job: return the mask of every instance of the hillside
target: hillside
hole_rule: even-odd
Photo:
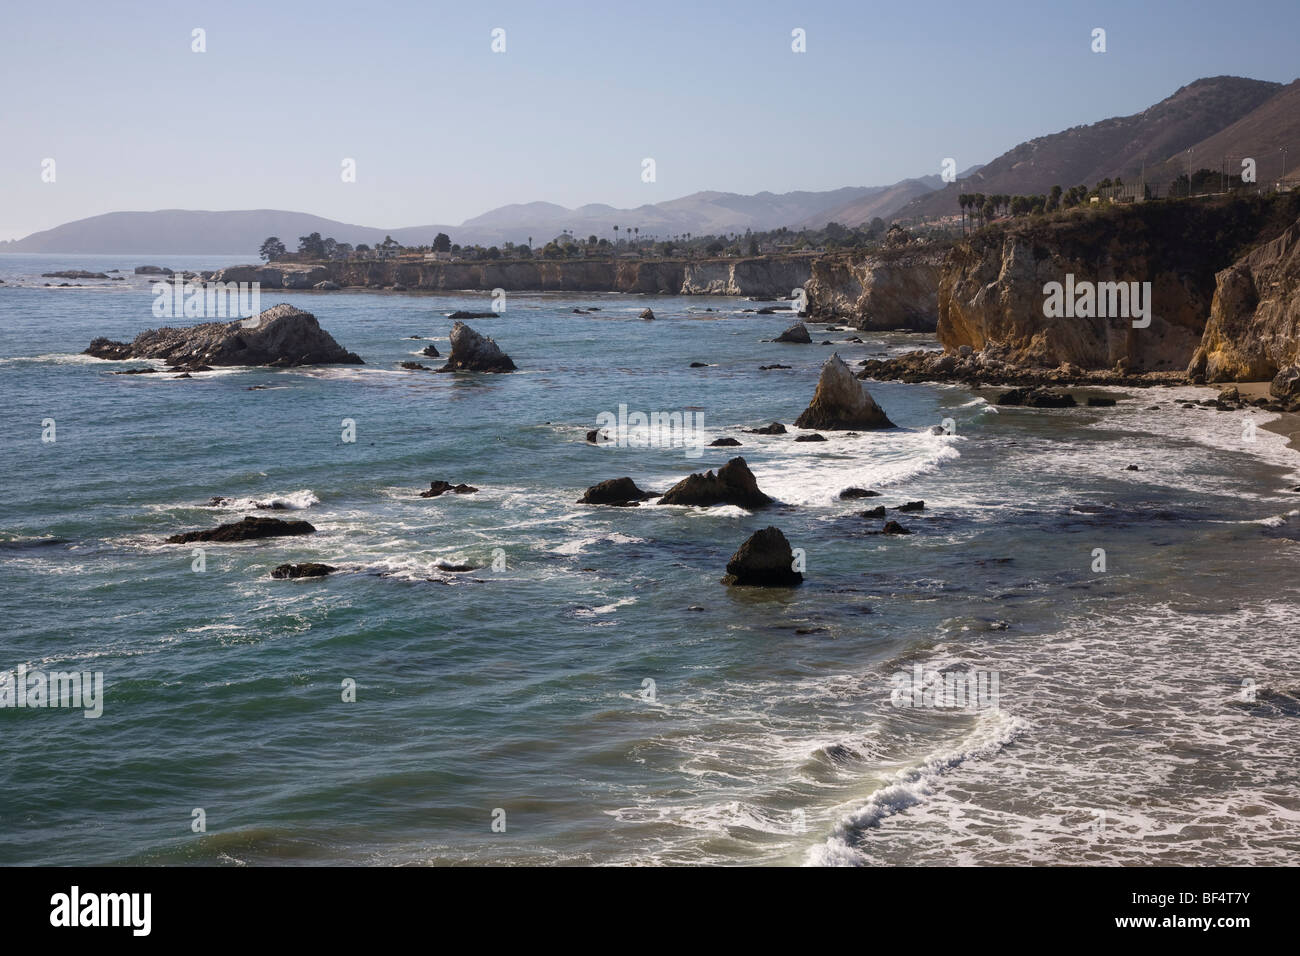
[[[1138,179],[1144,164],[1153,167],[1203,142],[1252,114],[1282,90],[1282,84],[1237,77],[1222,76],[1197,80],[1140,113],[1076,127],[1021,143],[962,180],[967,192],[1018,194],[1045,194],[1054,186],[1091,185],[1106,178]],[[897,213],[899,218],[927,218],[959,213],[953,189],[912,202]],[[1220,158],[1216,152],[1214,163],[1216,169]]]

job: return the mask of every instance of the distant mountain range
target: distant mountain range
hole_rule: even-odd
[[[0,245],[0,252],[54,253],[254,255],[265,237],[274,235],[295,249],[298,237],[315,232],[342,242],[376,244],[389,235],[406,245],[427,245],[441,231],[460,244],[541,243],[568,229],[574,236],[612,238],[633,227],[641,238],[738,233],[788,227],[818,229],[832,221],[855,227],[875,218],[921,220],[959,213],[959,191],[1032,195],[1120,176],[1132,183],[1145,171],[1148,182],[1164,184],[1191,165],[1240,173],[1242,157],[1256,158],[1259,182],[1277,178],[1283,159],[1281,147],[1300,144],[1300,79],[1288,85],[1244,78],[1222,76],[1197,80],[1141,113],[1076,127],[1019,144],[986,165],[961,172],[956,183],[944,184],[936,174],[907,179],[892,185],[745,195],[710,190],[629,210],[595,203],[572,209],[546,202],[505,205],[456,225],[424,225],[384,229],[345,223],[303,213],[274,210],[214,211],[178,210],[110,213],[72,222]],[[1299,148],[1290,169],[1300,167]]]
[[[1095,185],[1101,179],[1121,177],[1128,183],[1137,182],[1145,171],[1146,182],[1164,186],[1188,167],[1217,169],[1226,162],[1229,172],[1240,173],[1242,157],[1256,158],[1259,181],[1277,177],[1280,169],[1279,148],[1288,144],[1300,146],[1300,79],[1289,85],[1236,77],[1222,76],[1197,80],[1141,113],[1081,126],[1023,142],[976,171],[895,211],[896,217],[924,219],[959,214],[958,191],[1031,195],[1048,193],[1053,186]]]
[[[388,236],[405,245],[428,245],[440,231],[461,244],[499,245],[507,241],[544,243],[566,229],[576,236],[614,239],[634,227],[642,238],[771,230],[784,226],[819,228],[832,220],[855,226],[876,216],[886,217],[917,195],[942,185],[938,176],[932,176],[888,186],[844,188],[820,192],[761,193],[750,195],[709,191],[629,210],[596,203],[572,209],[546,202],[506,205],[457,225],[437,224],[384,229],[345,223],[303,213],[275,210],[214,211],[172,210],[109,213],[73,222],[0,245],[0,252],[111,254],[255,254],[266,237],[277,236],[290,248],[296,248],[298,237],[316,232],[344,243],[376,245]]]

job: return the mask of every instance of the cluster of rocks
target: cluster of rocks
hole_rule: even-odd
[[[674,485],[662,495],[639,488],[629,476],[603,481],[589,488],[578,503],[630,507],[652,498],[659,498],[659,504],[709,507],[723,505],[732,505],[748,509],[762,508],[770,504],[774,500],[761,491],[744,458],[736,457],[717,470],[691,474]]]
[[[420,498],[434,498],[448,492],[456,494],[472,494],[478,492],[479,488],[463,483],[453,485],[445,480],[432,481],[429,489],[419,494]]]
[[[1141,387],[1188,384],[1186,374],[1176,371],[1134,372],[1122,360],[1111,370],[1086,370],[1067,362],[1053,368],[1022,366],[1011,361],[1012,353],[1008,347],[990,344],[978,352],[965,345],[952,352],[917,350],[889,359],[868,359],[860,362],[859,379],[892,380],[913,383],[938,381],[957,382],[970,386],[997,385],[1032,387],[1074,385]]]

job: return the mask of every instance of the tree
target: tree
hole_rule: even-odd
[[[450,238],[446,233],[440,232],[435,238],[433,244],[433,251],[444,253],[451,251],[452,244]]]
[[[272,261],[284,255],[287,251],[283,242],[276,237],[272,236],[267,238],[260,247],[259,255],[265,261]]]
[[[748,255],[753,256],[759,256],[759,247],[756,239],[751,238],[748,249]]]
[[[501,256],[501,250],[496,246],[489,246],[484,254],[486,258],[493,260],[499,259]]]
[[[311,235],[299,237],[299,254],[311,258],[324,258],[324,242],[319,232],[314,232],[310,234]]]
[[[1046,209],[1049,211],[1054,211],[1060,207],[1062,195],[1062,189],[1060,185],[1054,185],[1051,189],[1046,201]]]
[[[707,244],[705,251],[711,255],[718,255],[725,247],[724,242],[717,240],[715,240]]]

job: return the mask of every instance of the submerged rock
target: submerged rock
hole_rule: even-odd
[[[793,569],[794,557],[792,549],[785,535],[776,527],[770,526],[753,534],[735,552],[726,567],[726,574],[721,583],[734,586],[791,587],[802,584],[803,574]]]
[[[865,510],[859,513],[859,516],[865,518],[885,518],[886,510],[884,506],[878,506],[874,508]]]
[[[800,435],[795,438],[795,442],[823,442],[828,440],[823,435],[814,432],[814,433],[804,435]]]
[[[913,533],[910,530],[898,524],[897,522],[891,520],[886,522],[880,533],[886,535],[908,535]]]
[[[278,579],[293,579],[317,577],[323,577],[337,570],[337,568],[321,563],[310,562],[297,564],[287,563],[279,565],[272,571],[272,577]]]
[[[588,488],[583,496],[577,503],[604,505],[623,505],[644,501],[657,495],[640,489],[629,476],[600,482]]]
[[[450,333],[451,351],[448,361],[439,371],[470,371],[502,373],[515,371],[517,367],[490,337],[483,336],[462,322],[456,322]]]
[[[839,498],[847,500],[880,496],[879,492],[869,490],[858,487],[850,487],[840,491]]]
[[[458,310],[449,314],[448,318],[455,320],[469,319],[493,318],[498,317],[498,313],[491,311],[482,312],[478,311],[464,311]]]
[[[746,429],[746,433],[765,435],[778,435],[787,433],[784,425],[778,422],[772,422],[771,424],[754,429]]]
[[[313,315],[286,304],[279,304],[253,317],[225,322],[210,322],[184,328],[160,328],[141,333],[129,344],[98,338],[82,353],[105,359],[164,359],[169,365],[254,366],[288,367],[321,364],[364,364],[359,356],[342,348],[319,324]]]
[[[256,517],[249,516],[241,521],[222,525],[217,528],[183,533],[168,537],[165,543],[188,543],[197,541],[214,542],[233,542],[281,536],[295,536],[313,533],[317,530],[305,520],[284,520],[276,518]]]
[[[895,510],[901,512],[918,512],[924,510],[925,506],[925,502],[921,500],[919,501],[911,501],[899,506]]]
[[[732,505],[744,508],[764,507],[774,500],[760,491],[753,475],[742,457],[732,459],[715,473],[711,470],[703,474],[693,473],[672,487],[660,500],[660,505],[692,505],[699,506]]]
[[[709,447],[738,447],[742,444],[737,440],[730,437],[723,437],[714,440],[709,443]]]
[[[893,428],[894,424],[835,352],[824,364],[812,402],[795,422],[796,427],[833,430]]]

